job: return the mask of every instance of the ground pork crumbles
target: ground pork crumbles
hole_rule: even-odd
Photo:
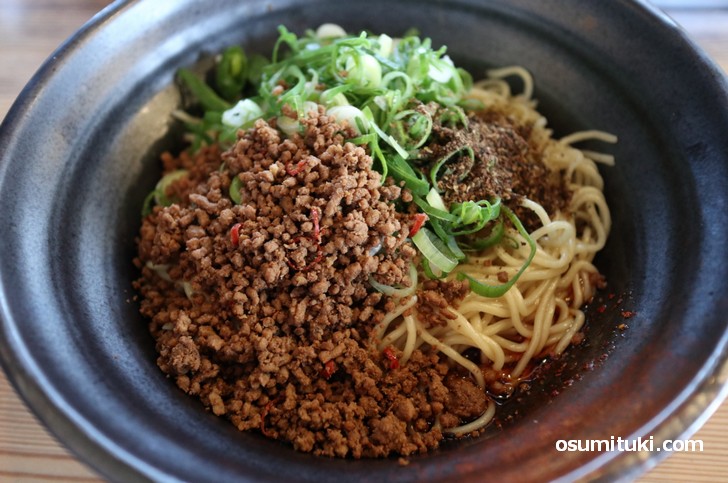
[[[416,351],[405,366],[396,364],[397,350],[375,351],[368,334],[396,302],[371,288],[370,278],[391,286],[410,286],[408,268],[416,253],[407,238],[414,217],[396,212],[394,204],[411,194],[389,182],[383,184],[364,148],[343,141],[354,136],[350,129],[333,122],[322,109],[302,121],[304,134],[285,139],[273,124],[258,120],[226,153],[212,147],[202,149],[196,156],[164,157],[165,170],[187,169],[189,174],[168,186],[165,193],[177,203],[154,209],[141,226],[137,263],[143,272],[136,285],[140,292],[142,314],[148,317],[159,355],[158,364],[185,392],[198,397],[214,414],[228,418],[240,430],[256,430],[269,437],[291,443],[296,449],[325,456],[378,457],[392,454],[409,455],[439,446],[443,429],[481,415],[487,403],[485,394],[468,378],[452,373],[436,354]],[[459,284],[438,292],[434,283],[428,292],[436,307],[446,296],[461,297],[465,290]],[[230,187],[239,188],[240,204],[231,200]]]

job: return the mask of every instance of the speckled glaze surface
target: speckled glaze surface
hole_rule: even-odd
[[[173,2],[123,2],[112,5],[57,51],[23,92],[0,128],[0,358],[13,384],[46,425],[75,452],[112,480],[273,481],[409,481],[542,480],[628,476],[648,466],[659,453],[560,453],[554,448],[556,440],[653,437],[656,442],[691,433],[725,395],[728,306],[728,263],[723,242],[728,238],[728,89],[725,80],[669,20],[641,2],[420,0],[412,1],[271,0],[266,2],[222,0],[214,4],[184,0]],[[447,443],[431,454],[413,457],[404,468],[394,459],[353,461],[315,458],[254,434],[241,433],[177,389],[156,367],[153,342],[138,312],[130,282],[137,276],[132,261],[142,202],[160,174],[156,158],[162,150],[181,146],[170,113],[181,102],[173,81],[174,72],[234,43],[265,53],[271,48],[279,23],[298,33],[324,22],[337,22],[350,31],[365,29],[397,35],[414,26],[436,43],[448,45],[450,55],[479,78],[487,67],[520,64],[534,74],[539,105],[558,137],[577,129],[597,128],[618,134],[617,166],[602,170],[614,222],[609,244],[596,261],[610,284],[588,311],[587,341],[546,366],[527,397],[517,398],[501,409],[509,419],[480,439]],[[653,54],[670,44],[671,56]],[[622,310],[636,313],[625,320]]]

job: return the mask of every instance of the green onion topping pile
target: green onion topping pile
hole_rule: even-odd
[[[529,244],[530,254],[519,272],[504,284],[486,285],[463,273],[457,273],[460,279],[468,278],[472,291],[487,297],[497,297],[505,293],[518,279],[535,255],[536,245],[513,212],[498,199],[470,201],[445,205],[437,182],[451,160],[464,156],[474,159],[473,149],[467,146],[446,154],[424,172],[418,162],[419,151],[426,143],[432,131],[433,116],[429,109],[416,108],[432,102],[439,104],[438,114],[453,126],[468,126],[468,112],[483,108],[482,104],[465,97],[472,86],[472,76],[452,63],[444,47],[434,50],[430,40],[410,33],[396,40],[384,34],[349,36],[336,25],[327,24],[300,37],[281,26],[270,60],[257,56],[247,56],[242,47],[230,47],[219,56],[209,84],[188,69],[179,70],[179,79],[195,98],[204,112],[198,117],[184,116],[187,130],[192,136],[191,150],[196,151],[203,145],[217,143],[226,148],[235,141],[237,130],[250,128],[256,120],[277,117],[277,127],[288,136],[302,128],[297,120],[285,115],[283,109],[286,105],[302,118],[321,103],[338,122],[347,122],[359,134],[348,141],[367,146],[383,179],[390,176],[410,190],[418,210],[426,215],[426,224],[410,236],[422,256],[422,269],[429,278],[444,278],[472,253],[500,243],[504,238],[504,224],[510,223]],[[182,173],[177,171],[163,177],[144,205],[147,212],[152,201],[165,206],[173,202],[163,195],[165,187]],[[234,182],[230,191],[234,201],[240,203],[239,188]]]

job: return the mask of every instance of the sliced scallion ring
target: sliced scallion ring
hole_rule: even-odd
[[[166,196],[166,189],[175,181],[182,178],[188,174],[188,171],[184,169],[180,169],[167,174],[160,179],[155,188],[154,195],[155,202],[159,205],[164,206],[170,206],[174,201]]]
[[[432,267],[440,270],[445,273],[449,273],[458,265],[458,261],[452,254],[445,244],[433,233],[428,228],[423,227],[412,237],[412,241]]]
[[[412,263],[410,263],[409,271],[409,275],[411,283],[409,287],[394,287],[382,284],[376,281],[373,276],[369,276],[369,282],[373,288],[385,295],[400,298],[414,294],[416,290],[418,281],[418,276],[416,266]]]

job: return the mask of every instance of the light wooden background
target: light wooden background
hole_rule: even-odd
[[[0,118],[4,117],[14,99],[39,66],[59,44],[85,22],[110,2],[103,0],[0,0]],[[21,401],[0,370],[0,482],[87,481],[103,481],[95,472],[72,455],[44,429]],[[641,481],[728,481],[728,403],[724,403],[693,439],[704,440],[704,453],[674,453],[642,477]],[[728,8],[707,10],[694,8],[682,10],[672,8],[667,12],[684,27],[692,37],[728,73]]]

